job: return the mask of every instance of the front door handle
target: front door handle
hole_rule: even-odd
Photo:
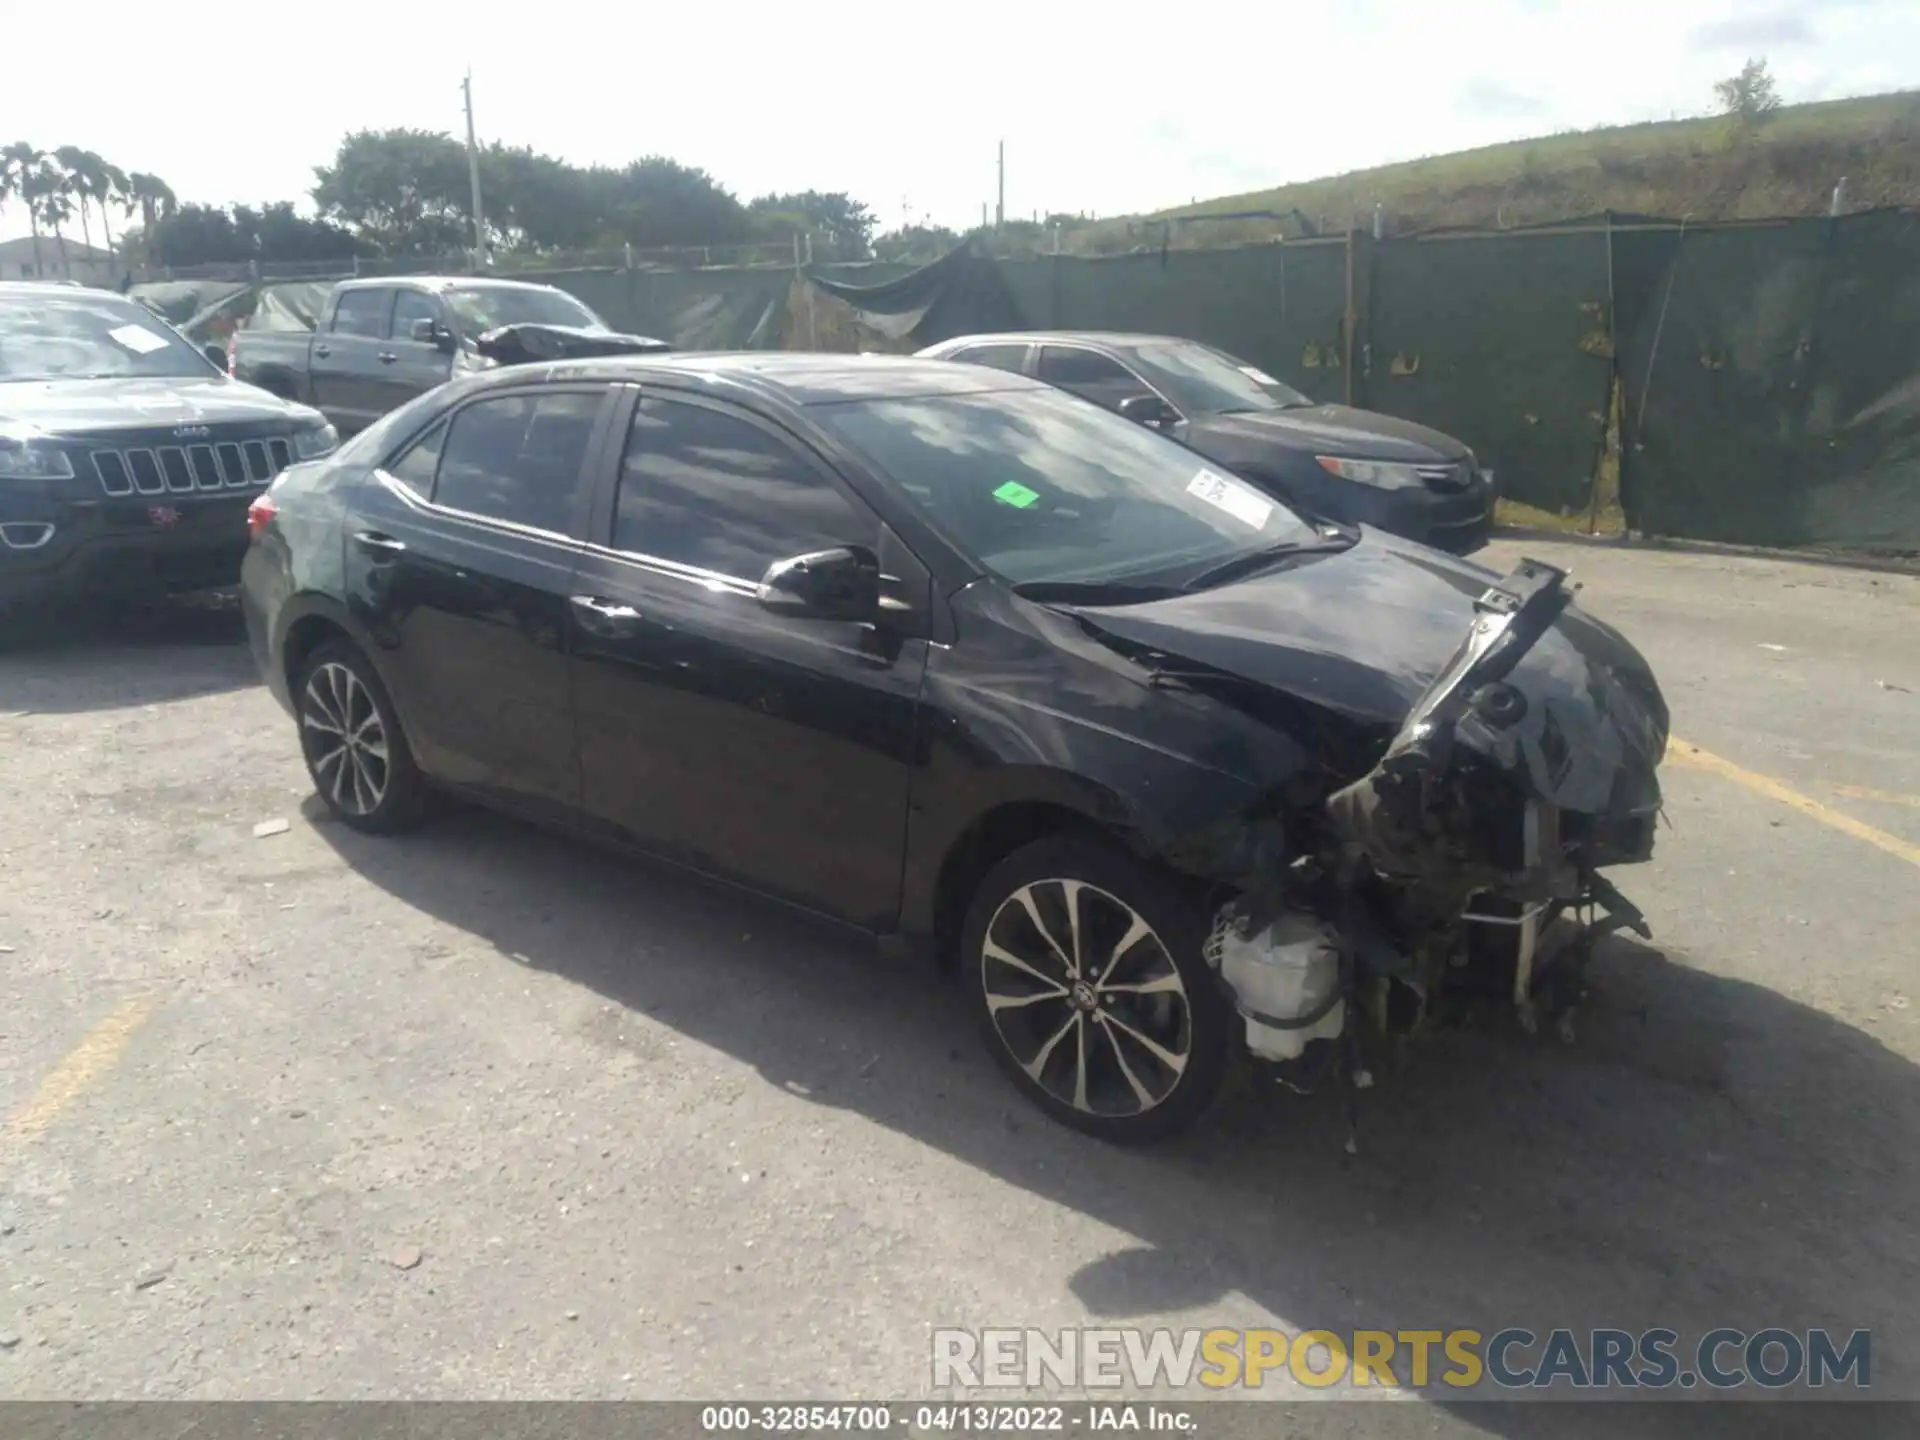
[[[353,538],[356,545],[361,549],[378,557],[392,559],[404,554],[407,548],[404,542],[377,531],[360,531],[355,534]]]
[[[638,610],[626,604],[593,596],[574,595],[569,600],[582,627],[592,633],[604,636],[628,635],[644,618]]]
[[[398,357],[394,352],[379,352],[376,357],[380,364],[391,364],[396,362]]]
[[[312,350],[312,354],[316,357],[321,358],[325,358],[331,355],[331,351],[330,346],[323,344],[316,344]]]

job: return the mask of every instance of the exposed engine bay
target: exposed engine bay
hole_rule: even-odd
[[[1470,631],[1366,774],[1325,794],[1315,815],[1285,817],[1310,832],[1286,847],[1289,863],[1243,887],[1217,910],[1206,950],[1245,1022],[1248,1049],[1292,1083],[1315,1078],[1343,1058],[1357,1088],[1371,1082],[1356,1045],[1360,1027],[1395,1034],[1417,1028],[1451,997],[1495,992],[1512,1001],[1529,1030],[1549,1016],[1567,1032],[1583,968],[1598,938],[1620,927],[1649,935],[1644,917],[1599,872],[1605,867],[1648,860],[1660,801],[1654,772],[1666,744],[1665,707],[1635,707],[1597,670],[1582,687],[1528,686],[1515,672],[1566,611],[1572,597],[1565,572],[1529,559],[1478,597]]]

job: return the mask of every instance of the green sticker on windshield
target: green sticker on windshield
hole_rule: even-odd
[[[1008,481],[994,491],[993,496],[1002,503],[1018,508],[1029,508],[1039,499],[1039,493],[1015,481]]]

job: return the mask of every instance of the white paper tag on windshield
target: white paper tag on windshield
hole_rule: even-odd
[[[137,354],[147,354],[168,347],[170,342],[162,336],[140,326],[129,324],[108,331],[110,337],[125,348]]]
[[[1252,529],[1264,528],[1274,509],[1273,504],[1242,483],[1202,468],[1186,486],[1188,492],[1230,515]]]
[[[1240,367],[1242,373],[1259,384],[1271,387],[1277,387],[1279,382],[1256,367],[1248,365]]]

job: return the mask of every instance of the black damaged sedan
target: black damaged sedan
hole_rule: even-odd
[[[753,890],[957,966],[990,1049],[1016,1085],[1062,1122],[1114,1140],[1149,1140],[1194,1120],[1237,1060],[1305,1071],[1360,1064],[1371,1034],[1415,1026],[1472,976],[1532,1011],[1551,1004],[1604,930],[1643,921],[1600,870],[1648,857],[1668,718],[1653,676],[1624,639],[1572,607],[1560,573],[1531,563],[1505,578],[1407,541],[1309,522],[1174,442],[1034,381],[973,366],[893,357],[733,355],[575,361],[456,380],[384,418],[324,461],[291,467],[253,507],[242,595],[251,641],[269,686],[291,713],[314,785],[343,823],[393,832],[423,817],[433,791],[453,791]]]

